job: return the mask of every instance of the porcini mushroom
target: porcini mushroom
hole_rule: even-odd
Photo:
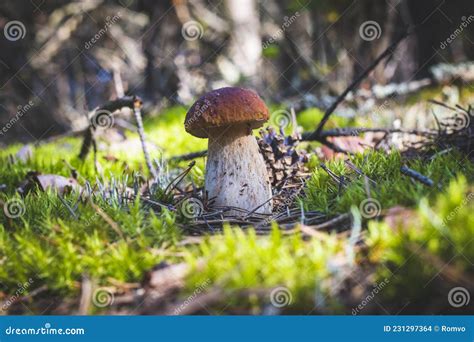
[[[272,210],[272,192],[265,162],[258,146],[256,138],[252,134],[252,129],[260,127],[269,119],[268,109],[262,99],[252,90],[234,87],[226,87],[209,92],[196,101],[187,113],[185,121],[185,128],[187,132],[196,137],[209,139],[205,181],[205,188],[209,199],[213,201],[215,206],[226,207],[235,207],[258,213],[270,214]],[[227,213],[233,215],[241,213],[236,210],[232,210]]]

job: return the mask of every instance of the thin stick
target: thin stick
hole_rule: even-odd
[[[320,134],[324,126],[328,120],[330,116],[338,106],[346,97],[349,93],[359,85],[361,81],[365,79],[374,68],[384,59],[388,56],[392,55],[396,48],[399,43],[407,37],[409,33],[405,32],[381,54],[373,61],[371,65],[360,74],[345,90],[326,111],[322,119],[318,125],[315,131],[309,133],[306,139],[303,134],[303,140],[315,140]]]
[[[400,169],[401,173],[402,173],[414,179],[427,186],[433,186],[434,182],[429,178],[412,169],[407,167],[408,166],[402,166]]]
[[[135,99],[134,104],[134,108],[133,110],[137,124],[137,129],[140,139],[146,163],[147,166],[153,178],[157,178],[156,172],[152,164],[147,147],[146,142],[145,132],[144,131],[142,118],[141,113],[142,101],[138,99]]]
[[[125,239],[125,237],[120,228],[119,225],[98,206],[91,201],[90,204],[95,211],[101,216],[117,234],[123,239]]]
[[[194,152],[187,154],[175,156],[170,158],[170,161],[185,161],[192,160],[198,158],[203,157],[207,155],[207,150],[203,150],[203,151]]]
[[[343,222],[349,219],[350,218],[350,214],[348,213],[344,213],[334,218],[322,223],[318,225],[312,226],[306,226],[314,230],[320,230],[329,228],[335,225]]]
[[[185,170],[179,174],[176,178],[171,181],[165,189],[164,193],[166,194],[170,191],[174,190],[178,185],[185,177],[191,170],[195,165],[195,161],[191,162]]]
[[[89,313],[92,296],[92,283],[90,279],[87,274],[83,274],[82,278],[81,289],[81,294],[79,303],[78,314],[81,315],[86,315]]]
[[[412,135],[429,136],[434,136],[438,134],[434,131],[426,130],[410,130],[390,128],[368,128],[360,127],[362,128],[354,127],[348,127],[346,128],[339,128],[328,130],[322,131],[319,136],[321,138],[331,137],[350,136],[356,136],[360,135],[364,133],[400,133]]]

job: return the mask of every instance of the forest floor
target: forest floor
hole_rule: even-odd
[[[84,161],[77,158],[83,138],[71,136],[30,146],[12,145],[0,151],[0,198],[4,213],[0,218],[0,314],[348,314],[473,313],[465,301],[458,299],[474,291],[474,166],[468,153],[455,147],[408,154],[396,148],[380,151],[369,148],[346,157],[325,159],[313,152],[319,143],[301,143],[298,147],[312,153],[305,166],[309,174],[297,196],[291,199],[291,210],[297,210],[296,219],[282,227],[275,222],[266,230],[226,223],[221,229],[195,230],[195,218],[183,209],[183,191],[202,188],[204,179],[205,158],[199,158],[189,167],[190,161],[172,161],[173,156],[207,149],[207,141],[189,136],[183,126],[186,108],[174,107],[144,121],[150,154],[159,161],[158,179],[151,187],[138,135],[129,131],[110,133],[98,140],[97,164],[91,152]],[[318,110],[312,109],[298,114],[298,124],[306,130],[314,128],[322,116]],[[334,115],[327,128],[368,125],[365,117],[350,118]],[[186,176],[179,185],[168,187],[184,170]],[[200,200],[191,210],[207,210]],[[415,176],[407,175],[402,166],[415,171]],[[416,105],[409,102],[400,112]],[[317,217],[317,222],[309,223],[309,217]]]

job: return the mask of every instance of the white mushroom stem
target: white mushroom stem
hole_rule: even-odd
[[[206,171],[205,186],[209,199],[214,201],[214,206],[227,206],[236,207],[259,213],[271,214],[272,210],[272,192],[265,162],[249,126],[244,124],[212,130],[209,136],[208,157]],[[227,215],[243,215],[240,211],[233,210]]]

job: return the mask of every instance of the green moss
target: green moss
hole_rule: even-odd
[[[125,204],[115,197],[106,199],[97,198],[94,203],[105,213],[101,216],[88,202],[79,201],[73,216],[54,192],[32,192],[23,198],[14,193],[29,171],[36,170],[46,174],[71,175],[69,164],[78,171],[80,184],[87,182],[118,183],[133,186],[133,179],[147,173],[137,134],[126,132],[130,139],[124,145],[101,142],[98,157],[101,169],[96,173],[91,154],[85,162],[76,158],[82,142],[80,138],[66,138],[34,148],[32,159],[12,162],[10,156],[19,151],[20,145],[10,146],[0,152],[0,184],[7,186],[0,194],[0,204],[16,199],[23,205],[24,214],[16,219],[0,215],[0,291],[6,294],[15,292],[18,284],[32,279],[33,283],[28,292],[45,284],[51,292],[66,297],[76,295],[83,275],[87,274],[100,285],[109,285],[111,279],[126,282],[139,282],[146,271],[166,257],[168,264],[184,261],[197,268],[187,281],[187,290],[191,291],[204,282],[223,289],[229,293],[232,305],[239,305],[239,299],[231,295],[244,289],[284,287],[290,291],[293,300],[291,308],[302,308],[307,303],[314,303],[314,293],[328,294],[327,281],[334,277],[331,264],[345,248],[346,240],[330,234],[321,234],[321,238],[305,240],[299,235],[285,236],[275,227],[270,236],[257,236],[254,231],[227,227],[222,235],[209,236],[198,246],[180,245],[181,235],[175,214],[166,210],[158,214],[138,200]],[[384,293],[392,299],[401,291],[414,298],[428,296],[418,288],[407,284],[421,283],[435,274],[436,266],[420,257],[410,258],[413,245],[422,247],[434,258],[451,262],[463,273],[469,266],[462,256],[473,259],[471,202],[458,209],[473,181],[474,167],[458,153],[441,154],[431,160],[417,159],[405,162],[399,153],[367,152],[351,157],[351,161],[376,183],[370,186],[371,196],[379,202],[382,210],[401,205],[416,209],[417,218],[408,228],[395,230],[380,222],[369,222],[370,261],[376,265],[388,265],[390,270],[406,264]],[[346,185],[341,188],[319,165],[320,161],[314,155],[308,165],[313,172],[301,201],[305,209],[323,211],[330,215],[347,212],[367,198],[364,178],[349,170],[340,159],[325,164],[337,175],[345,177]],[[183,126],[186,108],[174,107],[154,117],[144,119],[148,141],[164,150],[152,149],[152,157],[157,159],[206,149],[207,140],[195,138],[186,133]],[[428,187],[400,173],[400,167],[405,164],[433,180],[436,185]],[[313,129],[323,114],[313,108],[300,114],[300,124],[307,129]],[[199,158],[190,175],[196,185],[202,185],[204,177],[204,160]],[[187,162],[173,164],[165,162],[171,178],[187,166]],[[351,125],[352,120],[334,116],[329,124],[336,128]],[[153,195],[155,199],[167,202],[171,199],[159,188]],[[64,201],[73,207],[78,195],[65,195]],[[338,302],[331,299],[325,304],[335,312],[339,310]],[[251,306],[260,302],[250,295],[244,301]],[[102,158],[110,154],[116,157],[118,161]],[[454,181],[460,171],[467,177]],[[453,211],[457,214],[443,224]],[[379,276],[388,276],[384,273],[382,266]],[[356,259],[364,262],[365,254]],[[274,106],[272,113],[282,108]]]
[[[98,200],[97,204],[119,227],[120,234],[112,227],[87,203],[80,204],[76,210],[77,218],[68,213],[56,195],[52,193],[30,193],[23,200],[25,213],[19,218],[8,218],[2,215],[0,223],[0,281],[3,291],[15,290],[17,283],[33,278],[35,288],[46,284],[49,289],[64,292],[74,291],[82,275],[86,274],[102,283],[106,283],[107,278],[113,278],[122,281],[138,281],[143,276],[143,272],[149,269],[161,259],[152,250],[165,245],[170,248],[179,241],[180,234],[174,222],[174,216],[166,210],[159,215],[143,210],[138,200],[126,208],[119,208]],[[73,204],[76,199],[71,195],[64,200]],[[10,200],[3,196],[2,201]]]
[[[201,284],[208,283],[225,290],[231,295],[235,291],[246,289],[269,289],[282,286],[291,298],[290,308],[311,305],[314,301],[314,296],[317,290],[324,294],[328,291],[317,279],[323,280],[329,277],[330,273],[328,265],[338,253],[343,251],[344,245],[335,236],[328,235],[320,239],[313,239],[306,241],[298,234],[285,237],[275,224],[270,236],[258,237],[253,230],[244,231],[238,228],[226,227],[222,236],[214,236],[210,237],[196,249],[189,252],[186,258],[187,262],[195,268],[188,280],[188,290],[192,291]],[[244,301],[251,302],[250,294]],[[266,297],[264,301],[269,302],[271,297]],[[241,297],[240,305],[244,304]]]
[[[317,127],[317,123],[320,122],[324,115],[324,111],[317,108],[310,108],[298,113],[298,124],[306,131],[312,131]],[[336,113],[331,116],[331,120],[328,121],[325,127],[327,129],[353,126],[355,123],[355,119],[339,116]]]
[[[351,162],[377,184],[370,183],[370,196],[380,203],[380,209],[387,209],[394,206],[415,206],[421,198],[432,193],[434,188],[442,188],[454,177],[461,164],[467,174],[473,174],[474,169],[472,164],[464,161],[464,157],[457,153],[446,154],[427,161],[415,160],[404,162],[397,151],[388,154],[381,152],[369,152],[351,157]],[[303,200],[308,210],[320,210],[330,214],[348,212],[351,205],[359,205],[367,196],[364,177],[357,174],[344,165],[343,160],[333,160],[325,165],[338,176],[343,176],[347,186],[340,187],[337,181],[333,180],[323,168],[316,166],[307,186],[306,196]],[[403,164],[432,179],[435,185],[434,187],[428,187],[401,173],[400,168]]]
[[[474,188],[468,185],[465,177],[461,175],[451,181],[445,192],[439,193],[431,200],[424,198],[412,214],[392,225],[382,222],[370,222],[369,227],[369,237],[367,241],[372,262],[386,265],[379,267],[378,274],[379,279],[389,279],[389,286],[382,292],[385,302],[406,302],[426,304],[426,300],[432,300],[439,294],[446,296],[450,288],[455,286],[458,282],[462,282],[461,277],[468,277],[473,274],[471,261],[474,257],[474,217],[472,213],[474,209]],[[444,278],[443,271],[450,272],[451,277]],[[439,279],[443,279],[444,288],[440,286]]]

